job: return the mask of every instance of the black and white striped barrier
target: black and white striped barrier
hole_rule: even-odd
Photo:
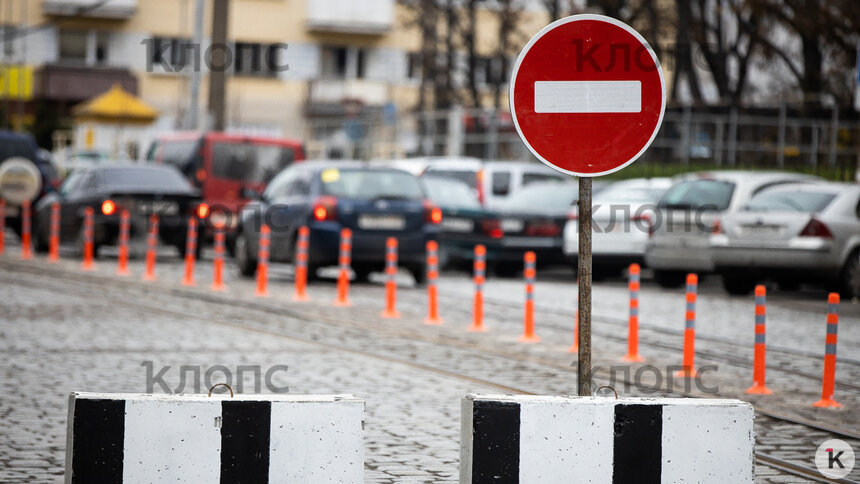
[[[753,458],[753,409],[750,404],[736,400],[663,398],[648,399],[635,398],[468,395],[463,400],[462,409],[460,484],[507,483],[569,484],[573,482],[606,483],[750,483],[754,481]]]
[[[66,483],[153,483],[158,482],[205,483],[358,483],[363,482],[364,468],[363,422],[365,402],[350,395],[320,396],[254,395],[221,396],[72,393],[70,397],[66,461]]]

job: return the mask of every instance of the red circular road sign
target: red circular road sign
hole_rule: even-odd
[[[641,156],[653,140],[661,124],[665,107],[665,84],[661,66],[655,54],[643,37],[629,26],[615,19],[599,15],[576,15],[555,21],[541,30],[526,44],[515,63],[510,84],[510,103],[513,120],[517,130],[529,150],[540,160],[559,171],[575,176],[594,177],[620,170]]]

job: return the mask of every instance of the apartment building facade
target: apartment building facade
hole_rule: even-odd
[[[423,43],[412,11],[393,0],[231,0],[229,9],[226,102],[227,130],[305,138],[309,122],[318,119],[341,119],[369,111],[403,112],[416,106],[420,81],[418,56]],[[199,128],[205,128],[211,49],[210,41],[212,1],[205,2],[203,43],[193,45],[194,0],[0,0],[0,60],[5,74],[0,84],[9,86],[3,104],[14,124],[23,127],[37,125],[46,111],[68,124],[71,107],[104,92],[117,83],[159,111],[159,116],[148,134],[188,128],[192,70],[201,69]],[[498,35],[490,20],[480,21],[478,48],[491,53]],[[535,31],[549,19],[542,11],[529,11],[530,24],[523,31]]]

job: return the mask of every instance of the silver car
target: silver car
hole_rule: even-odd
[[[592,244],[593,264],[593,277],[597,279],[618,274],[631,263],[642,263],[650,232],[651,222],[654,218],[652,213],[662,195],[673,184],[670,178],[640,178],[616,182],[594,195]],[[576,207],[572,207],[564,231],[564,252],[575,264],[578,254],[578,224]]]
[[[714,270],[709,241],[714,222],[722,217],[737,211],[758,193],[770,187],[791,183],[821,180],[812,176],[788,173],[743,171],[714,171],[688,174],[678,177],[677,181],[663,196],[658,204],[658,209],[652,222],[652,234],[646,250],[645,263],[654,270],[655,279],[662,287],[680,287],[683,283],[688,272],[707,273]]]
[[[847,297],[860,297],[860,185],[832,184],[795,184],[776,187],[763,191],[754,197],[738,212],[725,216],[715,227],[711,242],[716,271],[722,274],[724,287],[730,294],[746,294],[753,290],[755,284],[766,279],[776,280],[783,286],[796,286],[803,282],[822,282],[837,288]]]

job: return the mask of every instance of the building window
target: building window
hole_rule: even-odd
[[[151,42],[150,61],[153,66],[160,66],[165,72],[178,72],[183,70],[189,62],[188,56],[190,55],[188,46],[189,42],[187,39],[159,37],[154,37]]]
[[[59,34],[59,60],[64,63],[79,64],[87,64],[88,38],[89,36],[87,31],[71,30],[61,30]]]
[[[331,79],[347,79],[362,78],[366,77],[366,73],[368,53],[367,49],[351,47],[323,46],[322,50],[321,63],[321,77]]]
[[[109,32],[90,30],[64,30],[59,31],[58,41],[59,61],[62,63],[84,65],[93,65],[100,66],[108,64],[110,36]]]
[[[338,47],[324,46],[322,49],[322,55],[321,76],[324,78],[343,79],[347,77],[347,59],[348,49],[345,47]]]
[[[110,34],[108,32],[100,31],[95,33],[95,43],[94,56],[95,64],[100,65],[107,65],[109,60],[108,57]]]
[[[278,70],[281,65],[277,56],[282,47],[280,44],[267,44],[238,42],[235,44],[234,59],[234,73],[238,75],[268,77],[276,77]]]
[[[422,71],[422,56],[420,52],[411,52],[407,54],[407,79],[420,79]]]

